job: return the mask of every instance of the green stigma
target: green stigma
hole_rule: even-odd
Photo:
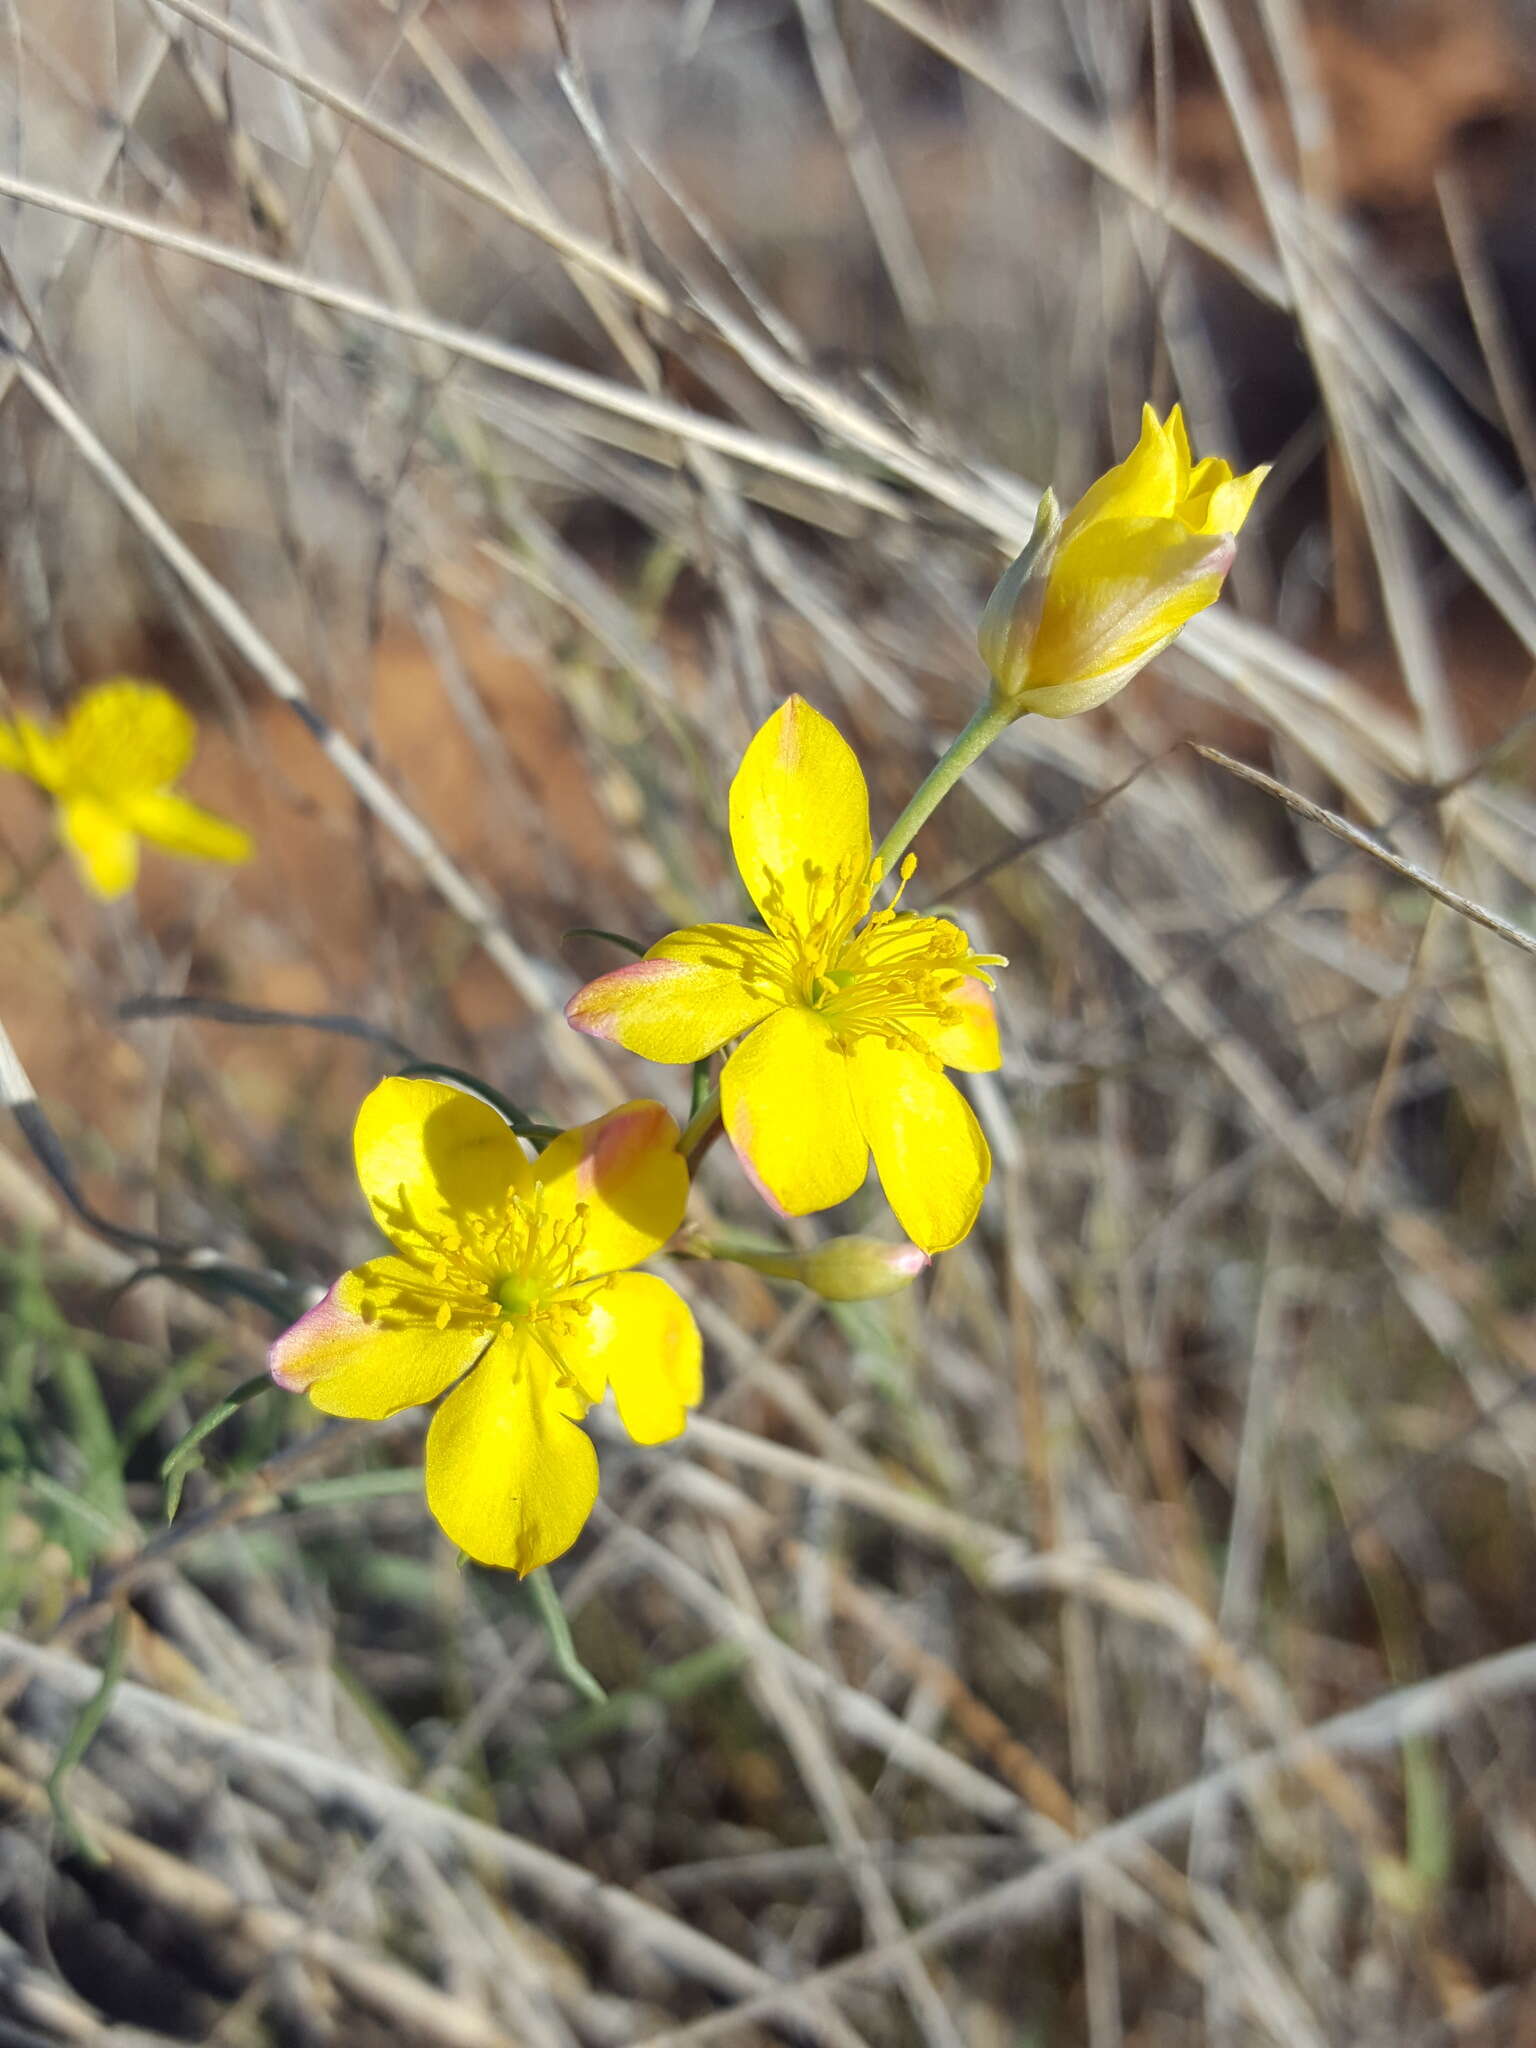
[[[491,1298],[496,1301],[508,1316],[526,1315],[538,1301],[538,1290],[526,1277],[513,1274],[504,1274],[496,1279],[490,1290]]]

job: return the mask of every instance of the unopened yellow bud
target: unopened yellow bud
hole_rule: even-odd
[[[1043,494],[1030,542],[998,582],[981,620],[978,644],[993,681],[995,702],[1013,715],[1067,716],[1094,708],[1115,694],[1197,614],[1215,601],[1235,557],[1236,541],[1268,466],[1237,476],[1220,457],[1193,462],[1180,409],[1176,405],[1164,423],[1145,406],[1141,436],[1131,455],[1096,481],[1064,519],[1051,492]]]
[[[850,1302],[879,1298],[903,1290],[929,1263],[928,1255],[913,1243],[892,1243],[865,1236],[837,1237],[806,1251],[765,1249],[728,1239],[698,1241],[689,1249],[696,1255],[738,1262],[769,1277],[799,1282],[827,1301]]]

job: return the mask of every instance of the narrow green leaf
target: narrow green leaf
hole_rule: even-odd
[[[121,1677],[126,1655],[129,1617],[126,1608],[119,1608],[113,1618],[98,1686],[82,1708],[58,1756],[46,1787],[55,1823],[77,1856],[98,1867],[106,1863],[107,1857],[77,1819],[68,1798],[68,1778],[82,1760],[106,1716]]]
[[[269,1375],[265,1372],[253,1376],[238,1387],[223,1401],[193,1424],[162,1462],[159,1474],[166,1485],[166,1520],[174,1522],[188,1471],[201,1462],[196,1450],[203,1440],[232,1416],[245,1403],[274,1385]]]
[[[573,1688],[595,1704],[605,1703],[608,1697],[604,1689],[578,1657],[567,1619],[555,1588],[546,1568],[541,1567],[526,1576],[524,1588],[549,1640],[552,1656],[556,1666]]]
[[[645,945],[624,935],[600,928],[578,926],[569,928],[562,933],[562,944],[571,939],[579,937],[593,938],[613,944],[637,958],[644,958],[648,949]]]

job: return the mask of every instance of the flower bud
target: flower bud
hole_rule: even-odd
[[[833,1238],[806,1251],[762,1249],[728,1240],[698,1241],[690,1249],[697,1255],[728,1259],[773,1278],[797,1281],[828,1302],[852,1302],[888,1296],[904,1289],[929,1263],[928,1255],[911,1242],[892,1243],[865,1236]]]
[[[1215,601],[1235,557],[1236,541],[1268,466],[1237,476],[1220,457],[1193,463],[1179,406],[1161,423],[1148,405],[1136,449],[1095,483],[1064,519],[1050,490],[1043,495],[1029,543],[999,581],[983,614],[977,639],[999,703],[1017,717],[1029,711],[1057,718],[1094,708],[1116,693],[1198,613]]]

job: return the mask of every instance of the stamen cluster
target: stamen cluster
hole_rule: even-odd
[[[535,1183],[530,1196],[509,1192],[505,1209],[495,1215],[466,1210],[425,1224],[414,1213],[405,1187],[398,1189],[398,1222],[390,1232],[412,1277],[397,1284],[384,1296],[365,1299],[361,1311],[366,1320],[402,1326],[427,1321],[439,1329],[491,1327],[506,1319],[549,1326],[544,1334],[557,1337],[564,1319],[590,1314],[590,1296],[608,1283],[609,1275],[588,1276],[583,1269],[588,1207],[579,1201],[565,1218],[548,1214],[543,1183]]]
[[[782,879],[770,876],[764,907],[775,937],[743,974],[748,983],[816,1011],[826,1019],[844,1050],[859,1033],[871,1033],[890,1045],[917,1052],[936,1071],[944,1064],[926,1041],[934,1028],[954,1024],[961,1014],[953,998],[970,978],[992,987],[990,968],[1007,964],[1002,956],[975,953],[966,933],[950,920],[901,911],[900,902],[918,866],[910,853],[901,863],[897,893],[884,908],[871,908],[885,874],[878,858],[861,869],[846,861],[831,870],[806,862],[800,879],[799,918],[775,914],[789,896]]]

